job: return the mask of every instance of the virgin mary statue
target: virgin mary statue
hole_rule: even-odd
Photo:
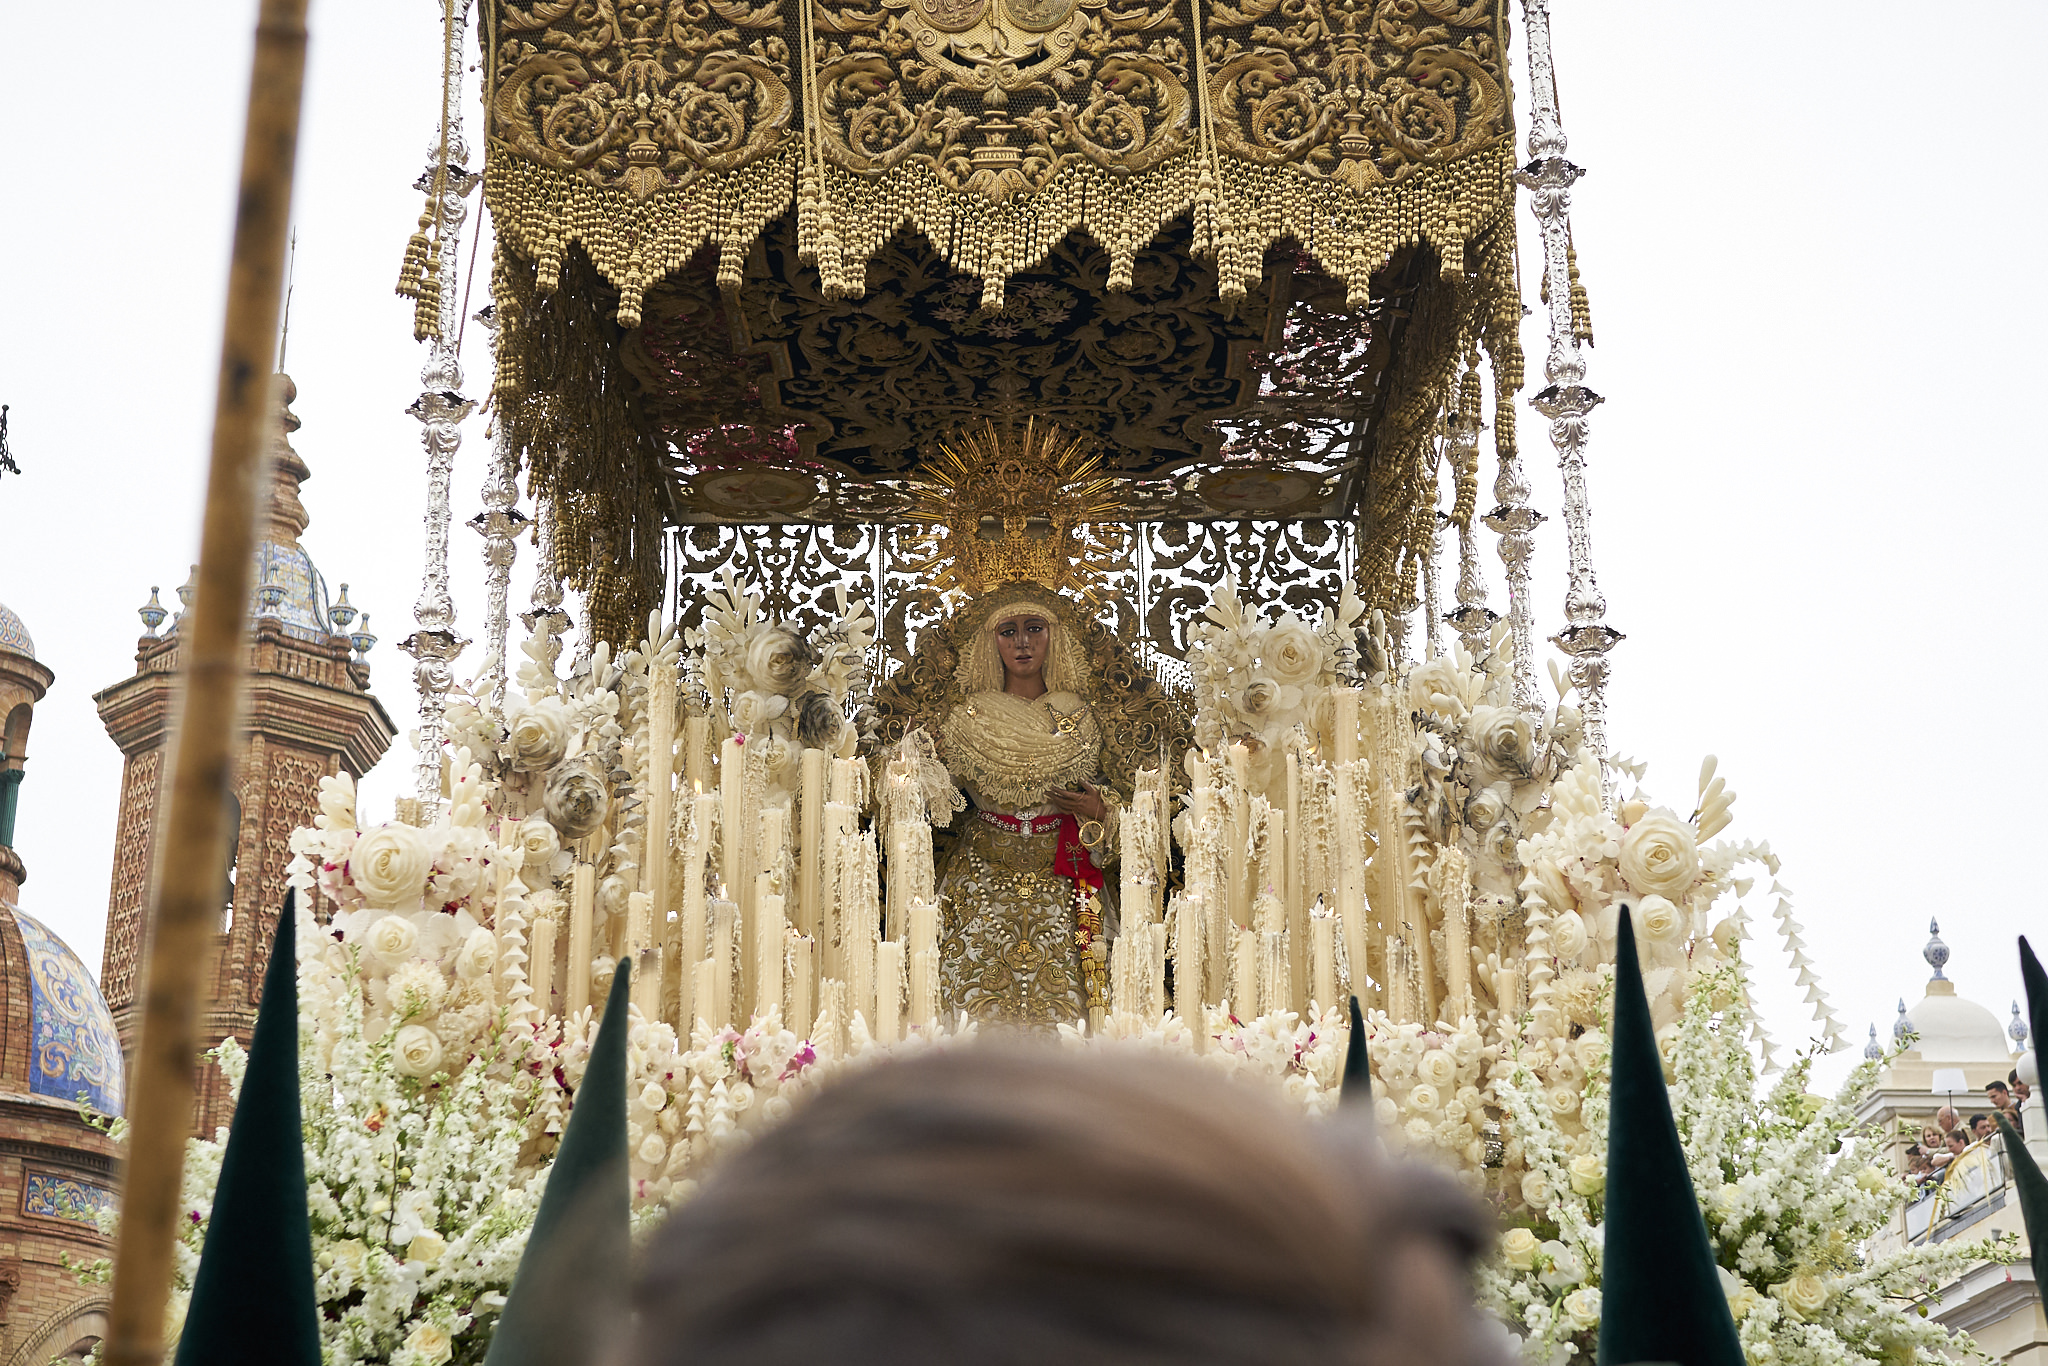
[[[1122,641],[1061,588],[1073,588],[1093,604],[1091,585],[1112,556],[1116,535],[1091,528],[1117,511],[1091,456],[1055,430],[1029,424],[966,433],[926,470],[919,509],[927,523],[942,527],[926,563],[935,587],[968,599],[954,613],[921,634],[911,658],[877,693],[878,741],[889,747],[922,730],[967,802],[935,845],[940,919],[941,1008],[983,1021],[1039,1026],[1080,1021],[1106,1002],[1106,935],[1115,933],[1116,907],[1104,874],[1117,861],[1120,820],[1138,764],[1172,763],[1185,741],[1186,720]]]

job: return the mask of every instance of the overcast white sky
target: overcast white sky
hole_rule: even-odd
[[[1615,748],[1650,762],[1650,789],[1684,811],[1707,752],[1740,795],[1730,836],[1772,841],[1826,986],[1855,1036],[1921,995],[1926,920],[1940,915],[1960,990],[2004,1014],[2019,989],[2012,936],[2048,928],[2037,881],[2044,794],[2014,719],[2048,663],[2038,628],[2043,435],[2024,415],[2044,361],[2039,175],[2031,87],[1929,36],[1922,4],[1866,3],[1855,12],[1769,0],[1693,4],[1560,0],[1553,23],[1570,155],[1590,172],[1575,194],[1574,228],[1598,336],[1588,382],[1609,399],[1593,418],[1594,553],[1621,645],[1611,692]],[[126,676],[150,584],[169,602],[195,554],[253,3],[165,7],[121,0],[99,11],[88,62],[66,6],[12,7],[0,27],[8,50],[74,56],[17,65],[4,87],[6,198],[0,213],[0,386],[23,475],[0,482],[0,598],[22,614],[58,681],[38,710],[15,844],[31,870],[22,901],[99,966],[120,767],[89,696]],[[402,411],[420,388],[408,303],[391,295],[437,104],[438,2],[317,2],[297,196],[298,264],[287,367],[298,381],[311,553],[389,641],[405,633],[418,587],[424,480],[417,424]],[[1774,943],[1755,955],[1773,1033],[1804,1040],[1808,1022]],[[373,685],[403,731],[415,718],[406,656],[378,645]],[[1537,602],[1546,633],[1561,619],[1564,553],[1553,521],[1539,550]],[[2024,5],[2002,15],[1996,45],[2020,53],[2048,46],[2048,9]],[[1524,411],[1525,448],[1539,504],[1555,516],[1560,490],[1538,418]],[[457,599],[471,635],[482,615],[475,536],[456,530]],[[470,423],[456,478],[458,521],[480,508],[482,423]],[[405,782],[403,742],[367,785],[377,815]],[[485,338],[469,328],[467,393],[487,389]],[[1541,319],[1531,319],[1532,388],[1540,387]]]

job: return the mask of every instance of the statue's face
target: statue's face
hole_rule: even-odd
[[[1042,677],[1050,642],[1050,623],[1045,617],[1031,614],[1021,614],[1000,620],[994,627],[998,650],[1003,662],[1007,678],[1012,681],[1022,681]]]

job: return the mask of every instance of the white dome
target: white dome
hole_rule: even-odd
[[[1944,980],[1929,983],[1930,993],[1906,1014],[1919,1037],[1914,1047],[1925,1061],[1938,1063],[1981,1063],[2009,1059],[2012,1051],[1999,1021],[1988,1008],[1953,994],[1953,984]]]

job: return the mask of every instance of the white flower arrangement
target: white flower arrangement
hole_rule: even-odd
[[[1940,1243],[1871,1257],[1863,1250],[1907,1202],[1908,1188],[1881,1154],[1878,1136],[1856,1123],[1855,1108],[1875,1084],[1882,1061],[1865,1061],[1832,1099],[1807,1094],[1813,1056],[1802,1056],[1762,1093],[1749,1046],[1750,1017],[1741,963],[1730,960],[1700,975],[1665,1046],[1674,1115],[1745,1353],[1752,1366],[1863,1366],[1987,1359],[1974,1343],[1920,1313],[1937,1288],[1979,1261],[2012,1261],[2017,1254],[2011,1237]],[[1517,1192],[1520,1210],[1480,1280],[1483,1295],[1523,1341],[1525,1359],[1548,1366],[1591,1352],[1598,1329],[1609,1057],[1602,1037],[1588,1052],[1575,1124],[1561,1123],[1542,1048],[1511,1047],[1492,1088],[1524,1170]]]

